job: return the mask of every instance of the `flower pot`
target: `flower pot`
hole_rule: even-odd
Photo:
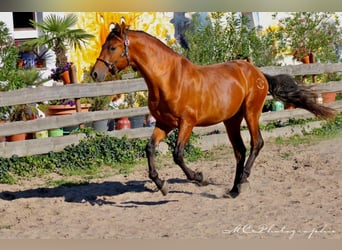
[[[74,105],[49,105],[47,110],[47,114],[48,116],[63,115],[69,115],[75,113],[76,113],[76,106]],[[81,112],[88,112],[89,108],[92,105],[88,104],[81,104]]]
[[[323,104],[324,103],[328,103],[335,102],[336,100],[336,92],[329,92],[325,93],[322,93]]]
[[[49,136],[48,131],[49,130],[44,130],[36,132],[34,137],[37,139],[46,138]]]
[[[310,62],[310,58],[308,54],[307,56],[303,56],[301,60],[303,64],[309,64]]]
[[[116,120],[115,119],[111,119],[109,120],[108,121],[108,131],[112,131],[116,129]]]
[[[295,106],[292,104],[290,104],[286,103],[285,108],[286,109],[290,110],[295,109]]]
[[[144,126],[144,117],[145,119],[144,115],[140,115],[138,116],[130,117],[129,119],[131,126],[132,130],[134,128],[139,128]]]
[[[79,125],[75,125],[71,126],[63,127],[63,129],[64,135],[68,135],[75,131],[77,131],[79,129]]]
[[[117,128],[118,130],[125,129],[129,129],[131,127],[130,122],[128,118],[129,117],[121,117],[123,118],[119,118],[117,122]]]
[[[63,74],[62,72],[60,76],[64,84],[69,84],[71,82],[70,79],[69,71],[66,70],[65,72],[64,70]]]
[[[48,131],[48,136],[51,137],[56,137],[63,136],[63,129],[59,128],[55,129],[52,129]]]
[[[277,111],[284,110],[284,103],[281,101],[273,101],[272,104],[272,111]]]
[[[20,69],[22,69],[24,65],[24,61],[21,59],[19,59],[17,63],[17,67]]]
[[[107,120],[103,120],[93,121],[92,126],[95,130],[100,131],[108,131],[108,120],[106,119]]]
[[[27,134],[25,133],[21,133],[23,134],[19,134],[7,136],[6,140],[10,142],[17,141],[26,140]]]

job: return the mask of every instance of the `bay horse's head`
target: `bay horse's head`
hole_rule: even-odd
[[[123,19],[120,26],[117,22],[114,27],[111,31],[107,37],[105,42],[102,46],[102,49],[91,72],[91,75],[94,80],[99,82],[104,80],[104,79],[108,73],[114,74],[119,71],[125,68],[130,64],[129,60],[128,49],[129,43],[127,31],[128,29]]]

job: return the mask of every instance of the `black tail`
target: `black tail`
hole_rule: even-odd
[[[321,105],[316,102],[317,98],[317,94],[309,88],[310,87],[297,84],[294,78],[287,74],[283,74],[272,76],[264,74],[268,82],[269,86],[269,91],[273,97],[287,103],[295,105],[297,107],[305,109],[312,113],[317,117],[327,119],[333,119],[337,113],[334,109]]]

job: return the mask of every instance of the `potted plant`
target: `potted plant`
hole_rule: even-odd
[[[147,106],[147,91],[139,91],[137,92],[133,92],[126,95],[124,99],[127,104],[127,107],[130,108]],[[143,115],[137,115],[139,116],[134,116],[129,118],[131,128],[137,128],[142,127],[144,126],[145,116]]]
[[[47,107],[47,111],[46,111],[48,116],[61,115],[69,115],[75,113],[76,113],[76,103],[74,100],[70,99],[65,99],[63,100],[49,101],[49,105]],[[81,112],[88,112],[90,107],[91,107],[91,104],[87,103],[81,103]]]
[[[18,70],[18,74],[20,78],[21,78],[24,85],[24,86],[29,87],[35,86],[35,87],[40,85],[49,80],[50,79],[43,79],[42,77],[42,73],[38,70],[36,68],[32,68],[30,69]]]
[[[33,106],[28,104],[22,104],[14,106],[10,113],[10,117],[9,118],[11,122],[18,121],[25,121],[34,119],[37,117],[38,113],[37,109]],[[7,141],[24,140],[28,138],[28,134],[27,133],[23,133],[21,134],[7,136]]]
[[[10,121],[24,121],[31,120],[36,118],[38,113],[37,109],[33,106],[28,104],[21,104],[19,105],[15,105],[10,114]]]
[[[339,25],[339,19],[333,15],[335,13],[319,12],[296,12],[291,14],[289,16],[279,20],[280,29],[277,31],[280,38],[280,45],[284,51],[288,51],[290,55],[292,55],[295,60],[304,62],[305,63],[309,62],[312,63],[315,61],[314,57],[322,62],[330,61],[334,61],[337,59],[336,50],[336,45],[341,44],[341,31],[338,29]],[[303,61],[307,58],[310,58],[309,61]]]
[[[110,102],[112,98],[112,96],[98,96],[96,97],[88,98],[91,105],[91,108],[90,106],[89,111],[96,111],[107,110],[109,107]]]
[[[33,55],[34,59],[34,61],[33,62],[37,69],[38,68],[43,68],[45,65],[46,58],[48,50],[48,49],[45,48],[45,46],[40,46],[38,47],[35,40],[34,39],[32,40],[28,40],[24,42],[19,46],[20,56],[20,61],[18,61],[18,65],[20,65],[20,62],[23,61],[23,55],[28,54],[29,54]],[[22,63],[22,67],[24,66]]]
[[[51,69],[52,73],[50,76],[50,78],[56,81],[62,80],[64,84],[68,84],[71,82],[70,79],[70,74],[71,68],[73,64],[72,62],[67,62],[63,65],[61,65],[55,68]]]
[[[111,103],[112,96],[99,96],[90,98],[89,97],[91,106],[88,111],[100,111],[107,110],[109,107],[110,101]],[[106,120],[100,120],[94,121],[92,122],[92,126],[95,130],[102,131],[108,131],[109,129],[109,123],[108,119],[104,119]]]

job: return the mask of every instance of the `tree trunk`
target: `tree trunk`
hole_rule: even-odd
[[[54,48],[53,51],[55,52],[56,58],[56,67],[62,66],[66,65],[67,61],[66,50],[64,48],[56,47],[58,48]]]

